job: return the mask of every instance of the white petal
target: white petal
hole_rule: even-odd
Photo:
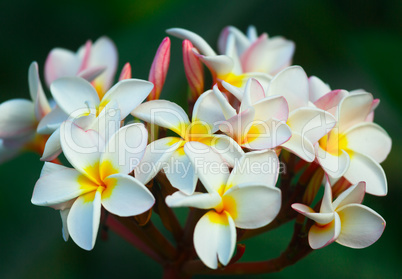
[[[320,109],[316,108],[307,107],[305,108],[300,108],[292,112],[289,116],[287,123],[293,132],[297,132],[314,144],[321,138],[329,132],[335,126],[336,122],[335,118],[329,113]]]
[[[259,183],[259,185],[264,185],[272,187],[275,187],[278,178],[279,170],[279,160],[275,152],[271,150],[264,151],[257,151],[245,153],[241,159],[237,161],[228,179],[226,188],[242,184],[252,184]]]
[[[226,183],[229,176],[229,169],[227,165],[222,158],[216,151],[204,144],[197,142],[187,142],[184,147],[185,152],[192,163],[193,166],[197,175],[206,189],[209,193],[220,192],[224,189]]]
[[[100,105],[101,107],[104,106],[111,101],[116,101],[120,110],[120,114],[122,119],[123,119],[132,111],[142,103],[149,94],[153,88],[153,84],[147,81],[136,79],[128,79],[120,81],[109,90],[102,99]]]
[[[334,220],[334,212],[330,213],[317,213],[312,209],[310,207],[303,204],[297,203],[295,203],[290,206],[299,213],[316,222],[322,225],[324,225],[328,224]]]
[[[107,144],[105,152],[103,152],[101,156],[100,175],[102,180],[108,176],[115,173],[128,174],[137,166],[144,155],[148,140],[148,133],[143,124],[139,123],[129,125],[125,126],[118,130],[118,132],[113,135]]]
[[[337,240],[338,243],[345,246],[353,248],[364,248],[370,246],[380,238],[385,228],[385,220],[377,213],[371,209],[363,205],[357,204],[350,204],[338,210],[342,225],[341,232]]]
[[[40,159],[42,161],[51,161],[58,157],[61,154],[62,150],[60,139],[60,128],[57,128],[51,135],[46,142],[42,156]]]
[[[60,48],[54,48],[49,54],[46,60],[44,69],[45,73],[45,79],[48,86],[54,81],[62,77],[68,77],[75,76],[78,72],[81,62],[80,58],[72,51]]]
[[[96,190],[96,185],[82,175],[74,169],[67,168],[67,169],[54,172],[48,175],[44,175],[40,177],[35,186],[31,202],[36,205],[40,205],[44,206],[55,205],[72,199],[90,191]]]
[[[144,184],[146,184],[153,178],[157,175],[157,174],[163,167],[168,165],[171,158],[173,154],[182,144],[182,140],[179,138],[171,137],[167,137],[152,142],[147,146],[143,157],[139,165],[135,169],[135,177]]]
[[[228,26],[223,29],[219,36],[218,43],[218,48],[220,52],[220,53],[224,53],[226,49],[228,35],[230,34],[234,35],[236,44],[236,48],[240,54],[251,44],[248,38],[239,30],[235,27],[231,26]]]
[[[344,175],[344,174],[349,167],[350,162],[350,158],[348,154],[342,149],[341,152],[338,156],[325,151],[318,143],[315,145],[316,149],[316,157],[321,166],[328,175],[332,178],[339,178]]]
[[[281,207],[281,191],[277,188],[266,187],[264,182],[262,180],[261,182],[253,184],[249,182],[235,186],[226,191],[222,198],[223,202],[224,208],[234,220],[236,227],[247,229],[255,229],[269,224],[277,215]]]
[[[267,73],[274,74],[285,67],[290,65],[293,54],[295,48],[295,44],[291,41],[286,40],[280,37],[276,37],[269,39],[265,36],[260,36],[242,55],[241,59],[243,67],[245,72],[258,71]]]
[[[324,193],[322,200],[320,209],[320,213],[333,213],[335,208],[333,207],[332,202],[332,189],[330,184],[328,180],[327,180],[325,184],[325,188]]]
[[[211,129],[211,133],[215,133],[219,128],[220,123],[226,120],[225,116],[219,103],[217,99],[212,90],[209,90],[200,95],[196,102],[194,106],[192,118],[192,122],[201,121],[209,125]]]
[[[171,195],[166,197],[166,204],[170,207],[192,207],[202,209],[210,209],[216,207],[223,201],[219,194],[215,193],[204,193],[196,192],[191,195],[187,195],[182,192],[178,191]]]
[[[338,210],[340,208],[349,204],[358,204],[362,203],[365,193],[365,187],[366,183],[364,182],[360,182],[355,185],[352,186],[340,194],[334,202],[333,201],[333,206],[334,210]]]
[[[50,87],[52,95],[55,100],[57,104],[65,113],[69,115],[73,115],[77,117],[84,114],[89,112],[88,105],[90,108],[94,108],[99,105],[99,98],[97,93],[94,87],[90,83],[83,79],[78,77],[67,77],[58,79],[52,83]]]
[[[171,130],[184,138],[186,128],[190,123],[187,115],[181,107],[174,103],[169,101],[161,100],[152,100],[144,103],[137,107],[131,114],[136,117],[149,123],[152,123],[157,125]]]
[[[289,111],[293,111],[297,108],[308,106],[308,100],[309,96],[308,87],[308,79],[306,74],[303,69],[299,66],[292,66],[283,70],[276,75],[272,80],[270,84],[268,89],[267,96],[279,95],[284,96],[288,103],[289,107]]]
[[[215,94],[216,99],[219,104],[225,119],[228,119],[236,115],[237,114],[235,109],[232,107],[227,99],[224,95],[219,89],[217,85],[214,85],[213,89],[213,93]],[[238,97],[235,95],[234,93],[235,97]]]
[[[65,121],[60,128],[60,140],[63,152],[68,161],[72,164],[74,168],[94,181],[94,182],[101,183],[99,175],[99,165],[101,153],[104,149],[104,140],[100,138],[98,133],[93,130],[86,131],[69,121]]]
[[[368,156],[366,156],[355,151],[350,157],[350,165],[344,176],[347,180],[353,184],[355,184],[361,181],[366,181],[366,192],[373,195],[381,196],[385,196],[387,193],[387,182],[385,174],[382,168],[375,160]]]
[[[289,127],[285,122],[274,119],[270,119],[266,121],[254,121],[245,138],[243,142],[242,146],[252,150],[259,150],[273,148],[283,144],[291,138],[292,132]]]
[[[354,126],[345,133],[347,141],[347,148],[360,153],[371,157],[375,160],[380,163],[384,161],[390,152],[392,143],[391,139],[385,130],[378,125],[374,123],[367,122],[363,122]]]
[[[101,37],[97,40],[96,40],[92,46],[90,55],[88,63],[88,67],[106,67],[106,70],[98,77],[94,80],[95,86],[100,85],[102,92],[106,92],[111,86],[113,82],[116,71],[118,60],[118,55],[117,50],[115,45],[109,38],[105,37]]]
[[[234,63],[233,59],[228,56],[224,55],[208,56],[201,55],[197,55],[211,71],[213,73],[219,75],[226,75],[231,73],[234,69]]]
[[[47,175],[49,175],[55,172],[63,170],[70,169],[70,168],[64,166],[59,164],[57,164],[50,162],[45,162],[40,174],[40,177]]]
[[[341,222],[337,213],[334,213],[335,216],[333,221],[330,223],[324,226],[320,226],[316,224],[312,226],[310,230],[308,235],[310,247],[313,249],[319,249],[324,247],[330,244],[335,241],[338,237],[340,233],[341,227]]]
[[[234,251],[236,242],[236,231],[234,223],[231,217],[226,213],[219,214],[214,211],[208,211],[198,222],[194,231],[194,246],[197,254],[206,266],[212,269],[216,269],[218,266],[218,261],[224,265],[227,265]]]
[[[253,108],[255,109],[255,120],[265,120],[273,118],[287,122],[289,114],[289,110],[288,105],[286,99],[282,96],[269,96],[253,104]]]
[[[100,137],[103,138],[107,143],[113,135],[119,130],[122,122],[122,119],[120,111],[116,102],[112,101],[106,105],[96,118],[95,115],[91,114],[86,117],[81,117],[77,119],[80,123],[75,122],[78,126],[83,128],[86,130],[94,130],[99,133]]]
[[[313,161],[315,157],[315,153],[314,148],[311,142],[307,139],[301,136],[301,134],[292,131],[292,135],[290,139],[282,145],[282,147],[288,150],[307,162],[311,162]]]
[[[223,159],[228,165],[233,167],[236,161],[240,159],[243,156],[244,152],[237,142],[236,142],[231,138],[225,135],[218,135],[220,134],[212,136],[211,138],[211,142],[208,143],[209,147],[210,146],[216,151],[220,154]]]
[[[35,105],[35,111],[36,119],[39,120],[44,116],[49,113],[51,109],[48,101],[42,87],[39,76],[38,69],[38,65],[36,62],[32,62],[29,68],[28,75],[29,91],[30,89],[31,98]]]
[[[56,130],[61,124],[63,121],[67,120],[68,116],[60,107],[56,106],[55,108],[51,110],[48,114],[43,117],[39,123],[37,128],[37,132],[40,134],[50,134]]]
[[[32,102],[24,99],[14,99],[6,101],[0,104],[0,138],[23,138],[28,136],[35,132],[36,128],[36,120],[34,114],[34,106]]]
[[[170,35],[183,39],[188,39],[203,55],[213,56],[217,54],[214,51],[203,38],[196,34],[190,31],[180,28],[172,28],[165,31]]]
[[[310,76],[308,80],[309,86],[309,99],[311,102],[315,102],[326,94],[330,92],[332,90],[331,89],[328,84],[324,83],[322,80],[315,76]]]
[[[239,143],[243,143],[246,137],[248,132],[253,125],[254,115],[254,109],[251,107],[225,121],[219,125],[219,129],[223,132],[231,137]]]
[[[123,174],[114,174],[107,177],[104,181],[106,185],[106,189],[102,193],[102,205],[110,212],[119,216],[132,216],[140,214],[150,209],[156,201],[150,191],[139,181],[131,176]]]
[[[76,200],[71,208],[67,219],[68,229],[71,237],[77,245],[86,250],[92,250],[95,244],[97,233],[99,228],[101,209],[101,195],[99,191],[94,191],[81,196]]]
[[[223,87],[229,92],[233,95],[239,100],[241,101],[243,97],[244,91],[237,87],[232,85],[231,84],[227,82],[222,80],[221,82]],[[231,117],[226,117],[229,118]],[[214,87],[215,89],[215,86]]]
[[[239,112],[241,112],[246,109],[250,107],[255,103],[265,98],[265,92],[263,88],[259,82],[255,79],[254,78],[250,78],[247,82],[244,90],[244,94],[242,100]]]
[[[344,132],[351,127],[359,123],[364,122],[367,116],[370,112],[373,99],[372,95],[368,93],[357,93],[353,94],[350,94],[343,99],[340,103],[338,107],[337,115],[338,119],[339,133],[343,133]]]
[[[164,167],[164,171],[168,179],[172,186],[185,193],[186,194],[190,195],[194,192],[197,182],[198,178],[191,161],[190,160],[183,149],[183,146],[174,152],[170,159],[168,167]]]
[[[69,237],[68,227],[67,220],[70,209],[71,208],[66,208],[68,209],[60,210],[60,213],[62,221],[62,235],[64,240],[67,241]]]

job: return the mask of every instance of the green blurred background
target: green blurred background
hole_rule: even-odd
[[[219,1],[215,0],[193,1],[178,0],[168,1],[139,1],[135,0],[115,1],[57,1],[1,0],[0,8],[0,102],[17,97],[28,98],[27,72],[29,64],[35,60],[39,63],[41,74],[46,56],[53,47],[62,47],[75,50],[88,39],[95,40],[104,34],[113,39],[119,50],[119,69],[127,62],[131,63],[134,77],[146,79],[156,49],[165,35],[164,30],[171,27],[184,27],[202,35],[214,48],[219,33],[224,26],[233,25],[245,31],[249,24],[255,25],[260,33],[265,31],[272,35],[282,35],[296,43],[294,63],[303,66],[308,75],[317,75],[334,88],[354,89],[363,88],[382,100],[376,112],[376,121],[388,131],[393,140],[392,152],[383,165],[388,178],[389,192],[387,197],[366,197],[365,203],[383,216],[387,222],[387,228],[379,241],[367,249],[355,250],[335,244],[318,251],[280,273],[246,278],[322,278],[400,278],[402,272],[400,266],[402,242],[400,235],[401,212],[398,201],[402,198],[402,191],[399,178],[402,153],[401,141],[402,95],[402,80],[399,68],[402,63],[402,1],[345,1],[262,1]],[[30,203],[33,187],[39,175],[42,165],[36,154],[24,154],[0,167],[1,186],[0,197],[0,278],[160,278],[163,272],[158,265],[111,233],[107,242],[99,238],[93,251],[87,252],[79,248],[70,240],[65,244],[61,236],[61,222],[58,212],[48,208],[34,206]],[[247,242],[245,260],[256,260],[276,257],[286,246],[291,235],[292,225],[288,225]],[[171,64],[162,98],[184,102],[187,90],[181,57],[181,40],[172,38]]]

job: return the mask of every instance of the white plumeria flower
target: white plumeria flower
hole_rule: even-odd
[[[197,223],[194,232],[194,246],[198,255],[205,265],[215,270],[219,262],[224,265],[228,264],[233,254],[236,243],[236,227],[246,229],[254,229],[269,224],[277,215],[281,206],[281,191],[275,185],[278,177],[279,165],[277,155],[272,151],[259,151],[246,153],[237,163],[230,174],[228,167],[219,154],[209,147],[199,142],[190,142],[185,144],[185,150],[196,169],[197,174],[208,193],[197,192],[192,195],[187,195],[179,191],[166,198],[166,203],[171,207],[193,207],[201,209],[210,209]]]
[[[300,66],[291,66],[278,73],[272,80],[269,85],[266,96],[282,96],[286,99],[289,109],[289,116],[286,123],[290,128],[292,132],[291,138],[281,146],[288,150],[307,162],[312,162],[315,158],[314,144],[334,127],[336,123],[335,118],[329,113],[309,103],[309,87],[307,75]]]
[[[306,205],[296,203],[292,205],[293,209],[310,219],[316,222],[310,229],[308,237],[311,248],[318,249],[326,246],[335,241],[342,245],[353,248],[364,248],[371,245],[379,239],[385,228],[385,220],[377,213],[371,209],[361,204],[363,200],[365,192],[365,183],[361,182],[352,186],[341,194],[336,200],[332,202],[332,192],[330,184],[327,181],[324,194],[319,214]]]
[[[251,58],[246,60],[246,64],[243,65],[236,49],[236,37],[231,31],[225,41],[226,46],[221,55],[218,55],[209,45],[205,40],[198,35],[190,31],[180,28],[167,29],[168,34],[175,36],[179,38],[189,40],[200,53],[194,50],[194,52],[204,63],[210,70],[214,78],[215,82],[225,81],[237,87],[244,87],[248,79],[252,77],[258,80],[263,86],[265,89],[271,78],[271,76],[267,73],[261,72],[256,69],[251,69],[247,61],[251,61]],[[260,54],[260,49],[256,51]],[[246,66],[247,70],[243,68]]]
[[[135,171],[137,177],[144,183],[148,182],[163,168],[172,186],[187,194],[191,194],[194,192],[197,180],[197,176],[194,172],[192,165],[183,148],[184,144],[191,141],[197,141],[202,142],[214,148],[227,160],[229,164],[234,164],[235,159],[241,157],[243,152],[240,146],[232,139],[225,135],[214,135],[213,133],[217,131],[220,121],[224,118],[222,110],[216,106],[216,99],[211,89],[201,94],[194,106],[191,123],[183,108],[174,103],[163,100],[155,100],[143,103],[132,112],[132,115],[147,122],[169,129],[181,137],[170,137],[159,139],[149,144],[146,151],[144,158],[139,166]]]
[[[45,65],[45,77],[47,85],[50,86],[52,82],[62,77],[79,76],[91,81],[101,98],[113,83],[118,61],[118,55],[117,50],[113,42],[108,37],[101,37],[92,44],[90,40],[86,42],[86,44],[80,47],[76,53],[69,50],[61,48],[56,48],[51,51],[48,56]]]
[[[230,43],[231,37],[233,35],[235,42],[237,53],[240,58],[241,65],[244,72],[262,72],[271,75],[275,75],[281,70],[291,65],[293,55],[295,48],[295,44],[291,41],[287,40],[283,37],[277,36],[270,38],[266,32],[259,36],[258,35],[255,26],[250,26],[247,31],[247,36],[234,26],[228,26],[222,30],[218,40],[218,46],[220,53],[224,53]]]
[[[147,81],[136,79],[126,79],[120,81],[115,85],[100,99],[98,94],[94,87],[87,81],[78,77],[65,77],[54,81],[51,86],[51,92],[59,108],[64,115],[68,115],[72,118],[78,118],[84,116],[90,116],[90,118],[77,125],[85,130],[90,129],[97,125],[97,122],[92,122],[88,120],[99,121],[95,119],[101,115],[104,108],[110,104],[116,105],[120,113],[120,120],[125,119],[130,112],[143,102],[153,88],[153,84]],[[52,160],[61,153],[60,138],[60,128],[57,128],[52,134],[46,144],[44,153],[41,160],[47,161]],[[52,126],[52,119],[48,117],[49,122],[41,123],[44,127]]]
[[[365,92],[350,94],[346,92],[336,108],[336,117],[338,120],[336,127],[319,141],[316,145],[316,156],[317,160],[324,170],[333,180],[344,176],[350,183],[355,184],[360,181],[365,181],[367,193],[380,196],[387,195],[387,182],[385,174],[382,168],[379,164],[385,160],[390,151],[392,143],[391,139],[383,128],[374,123],[366,121],[367,117],[372,111],[373,98],[371,94]]]
[[[213,90],[224,113],[225,118],[222,124],[219,125],[220,130],[230,136],[240,145],[247,148],[257,150],[273,148],[286,142],[291,136],[291,132],[289,128],[286,124],[288,117],[288,106],[284,97],[278,96],[266,97],[265,92],[261,84],[256,80],[252,78],[247,82],[244,92],[240,92],[237,88],[223,82],[223,85],[227,90],[238,98],[241,98],[241,103],[238,114],[225,97],[219,90],[216,84]]]
[[[36,131],[38,124],[51,110],[50,106],[42,87],[39,78],[37,62],[32,62],[29,68],[28,78],[31,100],[21,99],[14,99],[6,101],[0,105],[0,162],[10,159],[24,149],[32,150],[41,153],[47,138],[36,133]]]
[[[98,133],[92,130],[85,131],[69,121],[65,121],[61,126],[61,144],[66,157],[75,169],[58,167],[55,169],[45,164],[45,172],[36,183],[32,199],[33,204],[53,207],[61,210],[62,218],[67,216],[67,226],[63,226],[74,241],[83,249],[90,250],[94,247],[99,226],[101,210],[101,206],[111,213],[121,216],[131,216],[140,214],[148,210],[153,206],[155,199],[147,188],[135,178],[128,175],[136,166],[143,156],[147,142],[147,132],[143,124],[134,124],[126,126],[120,129],[107,141]]]

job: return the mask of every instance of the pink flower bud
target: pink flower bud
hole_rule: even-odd
[[[188,40],[183,40],[183,57],[185,72],[192,94],[192,99],[197,99],[204,91],[204,75],[203,66],[199,58],[195,53],[196,49],[193,47],[192,43]]]
[[[159,99],[160,94],[164,84],[170,60],[170,40],[167,36],[166,38],[164,38],[157,51],[154,59],[152,65],[149,75],[149,81],[153,83],[154,87],[148,97],[148,100],[154,100]]]
[[[131,68],[131,67],[130,63],[127,62],[124,66],[119,77],[119,81],[126,79],[130,79],[132,77]]]

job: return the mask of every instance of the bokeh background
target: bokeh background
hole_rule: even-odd
[[[118,0],[112,1],[60,1],[0,0],[0,102],[13,98],[29,98],[27,79],[28,66],[34,60],[38,62],[42,72],[46,56],[53,47],[60,47],[75,50],[88,39],[95,40],[104,34],[113,39],[119,50],[119,69],[127,62],[131,63],[134,77],[146,79],[156,48],[166,35],[164,30],[171,27],[184,27],[202,35],[213,47],[222,28],[231,24],[245,31],[249,24],[255,25],[259,32],[267,32],[271,35],[282,35],[296,43],[294,63],[303,66],[308,75],[317,75],[334,88],[354,89],[364,88],[382,101],[376,112],[376,121],[388,131],[393,140],[392,152],[383,165],[388,178],[389,194],[383,198],[367,196],[364,203],[383,215],[387,222],[387,228],[379,241],[367,249],[355,250],[335,244],[314,252],[305,259],[277,274],[250,276],[246,278],[380,278],[401,278],[401,209],[402,189],[400,181],[402,150],[401,142],[402,94],[402,83],[400,67],[402,63],[402,1],[347,0],[317,1],[267,1],[261,0],[245,1],[189,0],[157,1]],[[93,251],[87,252],[79,248],[70,240],[66,244],[61,237],[61,223],[58,212],[51,209],[33,206],[30,202],[33,188],[42,166],[36,154],[24,154],[0,167],[0,278],[160,278],[163,272],[158,265],[111,233],[107,242],[99,238]],[[292,231],[292,223],[247,242],[244,260],[258,260],[276,257],[286,246]],[[181,55],[181,41],[172,37],[171,64],[162,98],[179,101],[183,106],[187,90]]]

